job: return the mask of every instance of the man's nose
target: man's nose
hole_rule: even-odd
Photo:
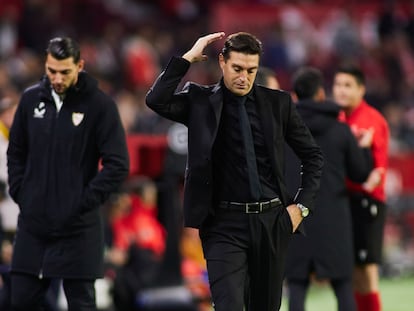
[[[53,80],[54,83],[61,83],[63,79],[62,75],[58,73],[54,75]]]

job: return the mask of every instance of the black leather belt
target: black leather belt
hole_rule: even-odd
[[[238,211],[243,212],[247,214],[256,213],[260,213],[266,211],[266,210],[282,206],[282,202],[279,198],[275,198],[273,199],[268,201],[258,202],[244,203],[225,201],[221,201],[219,204],[219,208]]]

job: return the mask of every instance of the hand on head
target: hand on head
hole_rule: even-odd
[[[225,32],[217,32],[199,38],[195,43],[191,49],[185,53],[182,57],[187,60],[191,63],[202,61],[208,60],[208,56],[204,54],[204,50],[207,46],[213,42],[221,39],[225,36]]]

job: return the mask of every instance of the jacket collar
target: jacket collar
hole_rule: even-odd
[[[218,124],[221,117],[221,114],[223,106],[223,93],[221,81],[214,86],[212,90],[212,94],[209,97],[209,98],[212,108],[214,112],[217,127],[218,129]]]

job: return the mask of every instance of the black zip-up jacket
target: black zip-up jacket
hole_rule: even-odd
[[[37,84],[25,90],[21,98],[10,133],[10,141],[7,154],[10,191],[12,197],[18,204],[20,209],[18,228],[31,236],[43,241],[77,236],[86,232],[94,232],[83,242],[90,244],[101,244],[102,238],[101,233],[102,222],[99,208],[109,195],[118,188],[128,174],[129,163],[125,135],[115,103],[98,88],[97,81],[85,72],[80,72],[76,86],[68,90],[59,113],[52,97],[50,83],[46,76]],[[17,270],[29,272],[33,269],[21,264],[24,260],[24,254],[17,253],[13,264]],[[39,250],[31,250],[40,257],[45,255],[44,247],[39,245]],[[97,253],[90,257],[98,258],[103,247],[94,247]]]
[[[347,124],[337,121],[340,108],[337,104],[328,101],[322,102],[316,102],[312,100],[302,100],[297,105],[297,109],[318,144],[321,148],[325,159],[321,181],[321,185],[315,200],[316,212],[313,216],[305,219],[304,223],[307,233],[307,237],[296,236],[291,241],[289,247],[285,274],[288,279],[307,280],[311,269],[319,278],[340,279],[351,278],[353,267],[352,224],[351,213],[345,180],[348,178],[356,182],[361,182],[365,181],[373,167],[373,161],[370,148],[360,148],[351,130]],[[287,178],[288,188],[292,193],[300,182],[300,173],[298,169],[299,160],[291,153],[287,155]]]

